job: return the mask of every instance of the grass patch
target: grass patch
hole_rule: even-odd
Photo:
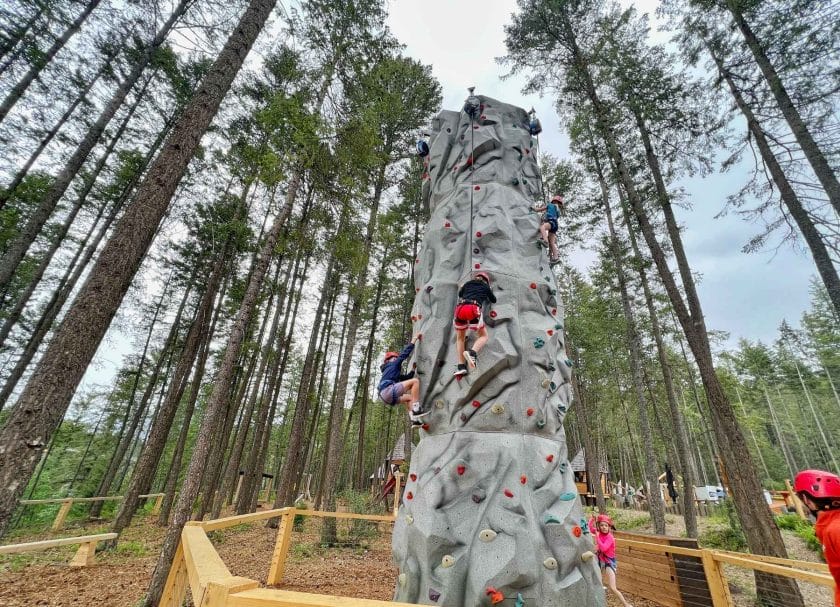
[[[739,552],[747,551],[747,542],[737,517],[732,501],[727,499],[719,509],[710,517],[711,526],[697,538],[701,547]]]
[[[805,541],[808,548],[822,555],[823,553],[822,547],[815,534],[814,526],[809,522],[802,519],[797,514],[787,514],[778,516],[775,520],[779,528],[790,531]]]
[[[291,550],[293,557],[301,559],[309,558],[315,555],[316,549],[314,545],[307,543],[299,543],[291,546]]]
[[[149,551],[143,542],[132,540],[125,540],[119,542],[115,550],[115,554],[133,557],[144,557],[148,555]]]

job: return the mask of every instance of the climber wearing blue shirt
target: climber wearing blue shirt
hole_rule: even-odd
[[[402,364],[413,352],[418,336],[408,343],[400,353],[390,351],[385,354],[380,370],[382,374],[378,387],[379,395],[382,401],[391,406],[401,403],[405,404],[413,425],[422,425],[420,418],[428,414],[428,412],[423,412],[420,400],[420,383],[413,370],[406,374],[402,374]]]
[[[558,194],[553,197],[551,201],[547,204],[538,203],[535,207],[536,211],[542,213],[540,220],[540,243],[549,248],[550,256],[549,258],[552,265],[558,263],[560,260],[556,234],[558,229],[558,219],[564,203],[563,194]]]

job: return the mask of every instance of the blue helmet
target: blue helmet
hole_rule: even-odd
[[[421,157],[425,157],[429,154],[430,150],[428,143],[423,139],[419,139],[416,143],[416,150],[417,156]]]

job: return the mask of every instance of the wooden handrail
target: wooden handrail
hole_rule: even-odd
[[[712,558],[716,561],[777,575],[785,577],[791,577],[833,588],[835,584],[833,577],[831,575],[819,573],[811,571],[806,571],[794,568],[755,560],[748,558],[737,557],[712,551]]]
[[[63,538],[16,544],[4,545],[0,546],[0,554],[12,554],[34,552],[56,547],[108,540],[118,538],[118,533],[104,533],[101,534]]]
[[[101,496],[99,497],[71,497],[28,500],[19,500],[21,505],[51,504],[54,503],[63,503],[69,500],[75,503],[82,503],[115,500],[120,500],[124,499],[124,496]],[[161,497],[166,495],[163,493],[154,493],[152,494],[146,494],[137,496],[141,498]]]
[[[202,522],[201,525],[205,531],[212,531],[227,528],[241,524],[245,524],[279,517],[290,511],[290,507],[240,515],[235,515]],[[296,509],[294,514],[304,516],[326,517],[337,518],[366,520],[378,522],[394,522],[395,518],[390,515],[372,515],[353,513],[332,512]]]
[[[701,550],[676,546],[665,544],[659,544],[626,539],[622,538],[616,538],[616,546],[620,547],[625,546],[631,548],[635,548],[660,554],[670,553],[701,558]]]
[[[721,550],[716,550],[715,553],[730,556],[774,564],[801,569],[812,570],[828,574],[829,570],[828,565],[824,563],[806,561],[767,556],[748,553],[743,553]]]
[[[260,585],[257,581],[232,575],[210,541],[200,523],[188,522],[182,530],[181,541],[186,570],[194,605],[224,605],[222,601],[230,592],[255,588]]]
[[[416,605],[399,602],[384,601],[327,595],[321,595],[264,588],[258,588],[239,592],[230,595],[226,604],[230,607],[416,607]]]

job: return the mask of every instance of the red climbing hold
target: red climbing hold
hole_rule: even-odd
[[[451,227],[451,223],[449,222],[445,222],[445,223],[444,227],[448,228]]]
[[[480,263],[475,263],[474,266],[475,269],[480,269],[481,265]]]
[[[418,288],[416,288],[415,291],[418,292],[421,290]]]
[[[411,473],[409,476],[411,481],[416,481],[417,479],[417,477],[415,473]]]
[[[576,526],[572,528],[572,532],[574,536],[578,538],[581,537],[582,533],[581,527],[577,526]]]
[[[504,495],[509,498],[513,498],[514,496],[513,492],[511,490],[507,489],[504,490]]]
[[[418,333],[417,335],[417,339],[420,341],[422,341],[423,335],[422,333]]]
[[[481,404],[479,401],[475,400],[473,401],[472,402],[472,406],[475,408],[477,408],[481,406]]]
[[[428,423],[424,423],[421,427],[424,431],[429,431],[430,427]]]
[[[486,119],[486,115],[482,114],[481,116],[480,114],[480,120],[484,120]]]
[[[411,321],[413,322],[417,320],[417,317],[414,315],[411,316]]]
[[[524,485],[527,483],[527,478],[525,475],[521,475],[520,479],[520,483]]]
[[[554,331],[552,330],[554,329],[550,329],[546,331],[549,336],[552,336]]]
[[[553,462],[554,456],[553,454],[550,454],[546,456],[546,460],[550,463]]]
[[[481,231],[477,231],[475,234],[476,237],[479,238],[482,236],[482,232]]]
[[[419,264],[420,261],[419,258],[416,258],[415,260],[415,264]]]
[[[551,312],[552,315],[556,315],[557,313],[557,309],[555,308],[553,308]]]
[[[422,314],[418,314],[417,317],[418,320],[421,320],[422,318]]]
[[[525,147],[524,152],[526,155],[530,153],[530,151],[527,147],[526,149]]]
[[[424,172],[422,176],[422,179],[425,180],[430,178],[430,177],[429,173],[425,172]]]
[[[480,186],[479,185],[475,185],[474,188],[475,192],[476,191],[480,190]]]
[[[497,314],[495,310],[491,310],[490,313],[491,318],[496,318],[497,316]]]
[[[479,126],[478,125],[474,125],[473,128],[474,130],[478,130],[479,128]]]
[[[530,288],[532,289],[536,289],[537,287],[536,283],[530,283]]]
[[[406,498],[409,500],[413,499],[413,493],[410,491],[406,493]]]
[[[459,465],[456,467],[456,471],[459,476],[464,474],[464,473],[466,469],[465,465]]]
[[[530,417],[531,416],[534,414],[534,409],[530,407],[526,410],[526,415]]]

